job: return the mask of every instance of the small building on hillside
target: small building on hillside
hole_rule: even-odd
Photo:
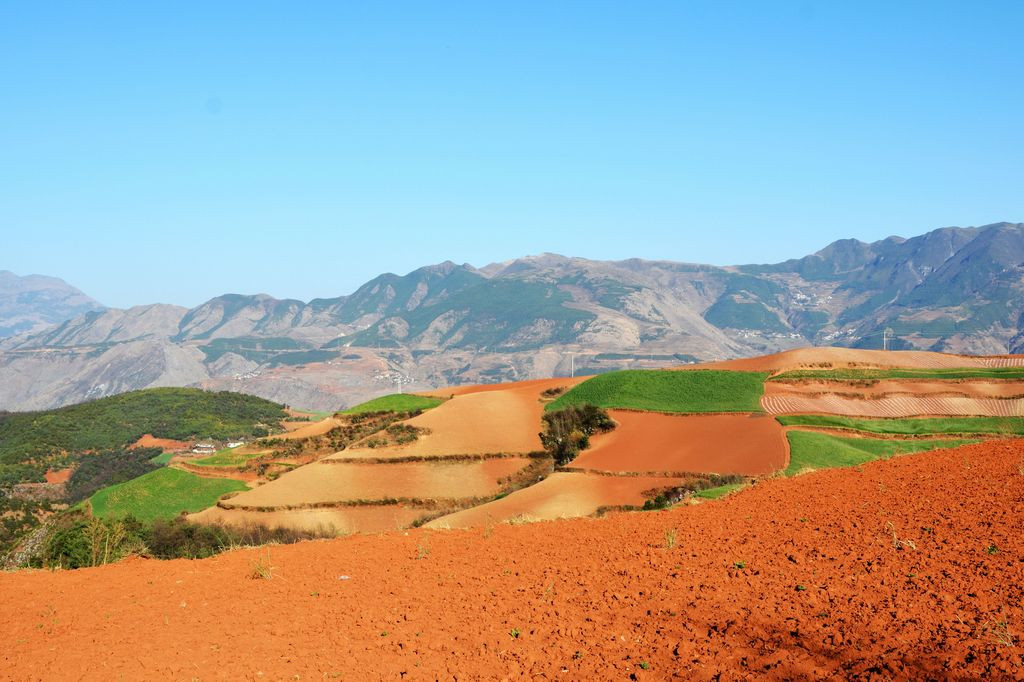
[[[214,444],[202,442],[193,444],[191,452],[198,455],[206,455],[215,453],[218,449]]]

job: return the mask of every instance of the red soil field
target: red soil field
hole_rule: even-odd
[[[339,463],[314,462],[284,474],[275,480],[226,500],[222,504],[228,508],[283,507],[338,503],[357,500],[377,500],[387,498],[465,498],[492,495],[500,491],[498,479],[515,473],[529,464],[526,458],[497,458],[486,460],[454,463],[442,462],[433,463],[407,462],[387,464]]]
[[[766,415],[705,415],[683,416],[616,410],[608,411],[618,425],[613,431],[593,437],[590,448],[582,452],[572,463],[571,467],[617,472],[684,472],[758,475],[771,473],[786,466],[788,454],[787,442],[782,428],[774,418]]]
[[[791,394],[762,396],[761,406],[768,414],[832,414],[846,416],[879,417],[954,416],[1024,416],[1024,399],[975,398],[951,396],[924,396],[902,395],[870,399],[848,398],[833,395],[811,396]]]
[[[73,468],[69,468],[53,471],[47,471],[44,475],[46,483],[54,484],[65,483],[69,480],[73,472]]]
[[[681,479],[657,477],[623,476],[608,476],[575,472],[556,472],[537,484],[514,492],[504,498],[438,518],[430,522],[425,526],[439,529],[479,527],[507,521],[523,522],[592,516],[600,507],[630,505],[641,506],[647,499],[642,492],[678,485]]]
[[[144,447],[161,448],[165,451],[174,452],[188,451],[193,446],[190,442],[167,439],[156,438],[150,434],[145,434],[137,441],[130,446],[130,448],[140,448]]]
[[[868,350],[834,347],[811,347],[790,350],[771,355],[682,366],[678,369],[724,369],[744,371],[785,371],[797,369],[818,369],[856,367],[863,368],[886,368],[893,367],[923,369],[942,368],[1024,366],[1024,355],[994,356],[974,356],[956,355],[924,351],[892,351]]]
[[[91,570],[0,572],[0,679],[417,679],[486,678],[646,679],[827,678],[890,679],[1019,678],[1024,670],[1020,645],[1024,630],[1024,534],[1024,478],[1018,470],[1024,450],[1018,442],[991,442],[949,451],[935,451],[792,478],[774,478],[721,500],[669,511],[463,531],[413,531],[238,551],[201,561],[132,560]],[[269,552],[272,579],[251,579],[253,566]]]
[[[201,523],[220,523],[239,526],[256,523],[272,528],[281,527],[309,530],[322,530],[326,533],[333,532],[339,535],[345,535],[357,532],[376,533],[406,528],[415,520],[425,514],[424,510],[398,505],[369,505],[337,508],[304,509],[263,512],[224,509],[213,507],[188,516],[189,520]]]

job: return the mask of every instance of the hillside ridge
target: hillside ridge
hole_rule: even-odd
[[[403,274],[383,273],[348,295],[302,301],[265,295],[224,294],[191,309],[159,304],[89,312],[46,329],[25,333],[0,341],[0,409],[40,409],[148,386],[187,385],[247,392],[285,403],[326,410],[340,408],[393,390],[398,383],[420,390],[447,385],[515,380],[751,356],[811,345],[927,350],[972,354],[999,354],[1024,350],[1024,224],[1003,222],[982,227],[942,228],[912,238],[892,237],[869,243],[853,239],[839,240],[808,256],[768,265],[717,266],[636,259],[601,261],[544,253],[479,267],[448,261]]]

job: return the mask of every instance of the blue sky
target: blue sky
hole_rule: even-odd
[[[1024,2],[510,2],[506,3],[3,3],[0,10],[0,269],[61,276],[110,306],[158,302],[194,305],[225,291],[307,299],[345,294],[382,271],[400,272],[447,259],[479,265],[545,251],[602,259],[641,257],[724,264],[777,261],[810,253],[837,238],[918,234],[942,226],[1024,220],[1024,52],[1019,48]]]

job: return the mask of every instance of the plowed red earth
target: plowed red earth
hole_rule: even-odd
[[[678,510],[466,531],[414,531],[270,548],[271,580],[248,578],[262,550],[244,550],[201,561],[131,560],[108,567],[71,572],[25,571],[0,575],[0,676],[9,679],[525,679],[702,679],[756,676],[771,678],[1019,678],[1024,672],[1024,534],[1024,478],[1019,471],[1024,445],[996,441],[952,451],[934,451],[846,469],[768,481],[724,499]]]
[[[581,453],[570,465],[575,468],[620,472],[690,472],[756,475],[767,474],[785,467],[787,459],[787,444],[782,428],[774,418],[766,415],[690,415],[684,416],[616,410],[609,412],[618,425],[612,432],[593,437],[591,447]]]
[[[66,483],[70,478],[74,468],[66,468],[61,470],[55,470],[47,471],[44,475],[46,483],[54,484],[61,483]]]
[[[145,434],[129,447],[134,448],[162,448],[163,450],[172,452],[189,450],[192,446],[190,442],[169,439],[157,438],[150,434]]]

